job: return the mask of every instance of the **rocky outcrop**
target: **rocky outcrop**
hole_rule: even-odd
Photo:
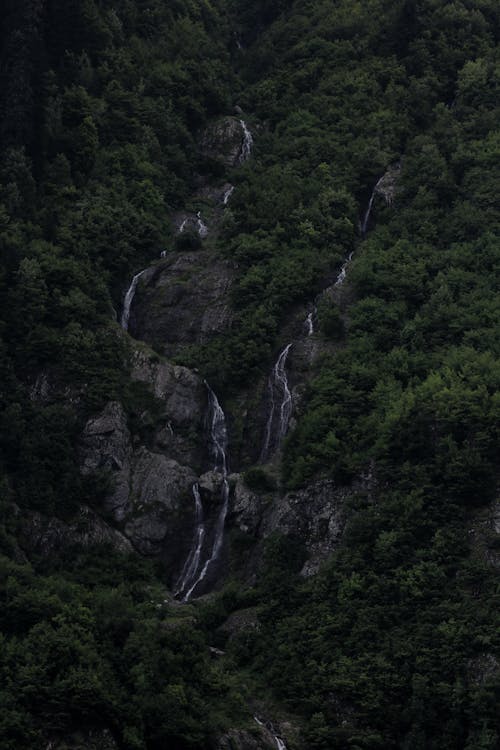
[[[230,298],[230,293],[235,274],[231,263],[212,256],[209,251],[200,250],[191,252],[175,252],[156,266],[156,271],[147,283],[142,284],[137,291],[131,316],[129,329],[134,337],[145,341],[168,357],[176,356],[184,346],[207,343],[212,337],[227,330],[231,325],[233,314]]]
[[[191,488],[196,480],[196,475],[189,467],[183,466],[160,454],[151,453],[142,447],[134,454],[129,473],[130,489],[125,516],[121,516],[124,509],[120,509],[121,520],[125,521],[124,532],[139,552],[147,556],[165,554],[170,557],[165,545],[178,536],[182,529],[183,523],[179,526],[179,517],[184,507],[189,518],[191,506]]]
[[[96,546],[107,545],[120,552],[127,553],[134,551],[130,541],[119,531],[108,524],[95,512],[86,506],[81,506],[71,522],[67,523],[59,519],[38,513],[24,511],[18,514],[20,529],[20,547],[29,554],[35,554],[42,557],[47,557],[65,550],[76,547],[80,547],[88,549]]]
[[[195,374],[185,368],[173,366],[165,362],[145,348],[138,347],[133,355],[132,379],[145,384],[156,398],[158,407],[154,414],[140,415],[149,426],[149,439],[146,444],[137,440],[130,430],[124,407],[119,402],[109,402],[100,414],[88,420],[83,432],[80,450],[81,470],[84,475],[101,472],[110,479],[110,489],[105,498],[103,510],[119,529],[121,534],[139,553],[149,556],[162,556],[168,564],[175,567],[183,544],[189,544],[193,510],[191,498],[191,488],[197,477],[197,468],[205,461],[204,418],[206,407],[206,393],[202,382]]]
[[[400,179],[402,163],[397,161],[397,163],[390,165],[387,170],[377,184],[375,189],[375,193],[381,196],[389,206],[393,204],[397,192],[399,179]]]
[[[243,153],[245,134],[241,120],[236,117],[227,116],[219,119],[209,125],[202,134],[200,140],[200,152],[205,158],[212,159],[229,168],[236,166],[243,161]]]
[[[88,421],[83,432],[83,442],[81,454],[81,466],[82,474],[87,475],[100,471],[104,472],[112,479],[112,488],[107,496],[104,510],[113,515],[116,521],[122,521],[126,515],[129,503],[131,460],[132,456],[131,437],[127,424],[127,419],[122,405],[117,402],[109,402],[102,413]]]
[[[469,661],[467,665],[467,673],[470,681],[473,685],[482,687],[497,681],[500,675],[500,663],[496,657],[490,653],[485,653]]]
[[[323,480],[314,483],[302,490],[281,496],[277,493],[263,496],[251,491],[245,484],[242,477],[232,478],[234,485],[234,498],[231,522],[241,532],[255,538],[259,542],[276,532],[288,536],[301,539],[308,556],[301,574],[309,577],[317,572],[321,564],[328,559],[340,542],[346,521],[346,501],[357,491],[352,487],[339,487],[331,480]],[[261,546],[258,542],[250,562],[250,571],[258,569],[261,555]]]
[[[266,525],[266,535],[275,531],[302,539],[309,557],[303,566],[302,575],[307,576],[315,574],[321,565],[332,553],[339,544],[345,524],[345,510],[346,500],[354,494],[351,487],[344,488],[336,486],[332,480],[321,480],[300,491],[289,493],[275,502]]]

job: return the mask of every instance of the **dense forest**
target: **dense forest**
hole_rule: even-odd
[[[253,750],[267,747],[253,715],[265,716],[271,742],[280,733],[290,750],[496,750],[500,744],[499,514],[500,400],[500,208],[498,198],[500,171],[500,6],[491,0],[0,0],[0,746],[6,750],[85,748],[96,750]],[[83,427],[110,402],[121,402],[136,443],[147,442],[158,419],[158,399],[132,376],[134,342],[119,323],[124,297],[133,276],[159,259],[205,251],[232,268],[231,326],[206,340],[180,347],[172,361],[208,380],[225,405],[242,475],[264,504],[287,493],[303,493],[319,481],[350,489],[342,540],[313,577],[301,574],[307,554],[301,534],[272,533],[258,549],[258,574],[244,575],[236,562],[211,593],[183,604],[172,599],[164,560],[103,544],[73,544],[49,555],[28,544],[26,526],[47,518],[67,528],[80,525],[82,507],[115,526],[103,509],[111,481],[105,471],[81,472]],[[313,303],[317,352],[294,406],[293,420],[274,463],[258,462],[242,423],[258,419],[257,401],[295,317]],[[199,140],[214,121],[243,112],[254,136],[252,158],[229,168],[204,153]],[[209,238],[179,232],[171,218],[192,204],[200,185],[234,185],[227,209]],[[388,201],[375,188],[388,169],[397,184]],[[251,612],[254,625],[229,633],[225,622]],[[347,281],[341,293],[327,294],[348,257]],[[231,535],[242,560],[251,545]]]

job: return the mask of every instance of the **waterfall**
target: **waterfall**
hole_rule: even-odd
[[[231,186],[224,192],[223,197],[223,204],[225,207],[228,203],[235,189],[234,186]]]
[[[238,160],[240,164],[246,161],[249,157],[251,153],[253,145],[253,138],[251,133],[246,124],[243,120],[239,120],[243,131],[243,139],[240,152],[239,158]]]
[[[203,512],[203,508],[198,484],[196,482],[193,486],[192,491],[195,503],[195,520],[196,526],[191,549],[176,586],[175,596],[181,595],[192,583],[198,571],[203,543],[205,535],[205,530]]]
[[[179,234],[183,233],[185,230],[188,220],[187,218],[183,220],[179,227]]]
[[[289,389],[286,371],[286,365],[287,359],[292,343],[289,343],[281,352],[269,378],[268,388],[270,399],[270,411],[266,426],[265,437],[260,459],[261,461],[265,461],[270,455],[271,442],[273,427],[276,421],[276,402],[275,393],[281,400],[279,407],[279,411],[275,442],[275,448],[278,449],[283,439],[286,434],[293,406],[291,393]]]
[[[205,238],[208,234],[208,228],[204,223],[201,216],[201,212],[197,212],[197,230],[200,237],[201,239]]]
[[[363,220],[361,224],[361,233],[363,237],[366,235],[369,221],[371,215],[373,204],[377,190],[377,189],[382,181],[384,176],[379,178],[379,179],[373,189],[366,212]]]
[[[213,470],[222,476],[222,502],[215,530],[214,539],[210,556],[206,561],[201,571],[185,595],[182,601],[188,601],[196,587],[205,577],[210,567],[219,557],[223,543],[225,522],[229,506],[229,493],[227,446],[228,440],[225,416],[216,396],[209,385],[205,382],[209,398],[208,421],[211,451],[214,462]]]
[[[308,336],[312,336],[314,333],[314,317],[315,311],[311,311],[308,315],[305,321],[304,322],[305,328],[306,326],[307,334]]]
[[[132,281],[125,296],[122,314],[120,323],[122,328],[126,331],[128,330],[131,307],[139,280],[144,273],[145,273],[147,269],[144,269],[133,277]]]
[[[341,286],[345,280],[348,266],[352,259],[354,252],[355,251],[351,251],[351,252],[343,264],[335,282],[333,286]]]
[[[274,739],[276,743],[278,750],[287,750],[285,742],[278,736],[273,734]],[[272,732],[269,728],[260,718],[254,715],[254,721],[260,726]]]

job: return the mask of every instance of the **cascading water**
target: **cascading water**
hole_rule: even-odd
[[[271,730],[259,717],[255,716],[253,718],[258,725],[270,731],[273,736],[277,746],[278,750],[287,750],[287,747],[284,741],[278,736],[273,734],[273,730]]]
[[[270,399],[270,410],[267,422],[263,447],[261,453],[260,460],[264,461],[268,459],[270,455],[271,448],[278,449],[283,439],[287,432],[293,406],[291,393],[288,384],[286,369],[286,364],[289,352],[293,343],[289,343],[281,352],[269,378],[268,388]],[[273,429],[276,425],[274,441],[273,438]],[[277,400],[279,404],[279,412],[277,409]]]
[[[202,239],[206,237],[208,234],[208,228],[204,223],[201,216],[201,212],[197,212],[197,230],[199,235]]]
[[[384,177],[383,175],[377,182],[373,189],[365,215],[363,220],[361,224],[361,233],[363,237],[366,235],[371,214],[376,193],[378,188]]]
[[[179,227],[179,234],[182,234],[185,230],[188,221],[187,217],[186,219],[184,219]]]
[[[243,139],[240,152],[239,159],[240,164],[246,161],[250,156],[252,150],[253,144],[253,138],[251,133],[246,124],[243,120],[240,120],[240,124],[242,128],[243,132]]]
[[[194,580],[184,596],[183,601],[188,601],[198,584],[203,581],[210,567],[219,557],[223,543],[225,523],[229,505],[229,493],[227,447],[228,440],[225,416],[216,396],[209,385],[205,382],[209,399],[208,422],[212,454],[214,461],[214,471],[222,475],[222,487],[221,491],[222,497],[221,509],[217,521],[212,548],[210,556],[206,561],[199,575],[193,576]]]
[[[305,328],[306,326],[307,334],[308,336],[312,336],[314,333],[314,320],[315,310],[311,312],[310,312],[304,322]]]
[[[132,303],[134,298],[138,283],[140,279],[147,269],[143,270],[134,276],[127,292],[125,296],[122,314],[120,323],[123,330],[127,331],[129,324],[130,314]]]
[[[234,186],[230,186],[224,193],[222,202],[225,207],[228,203],[235,189]]]
[[[345,280],[347,272],[347,268],[353,257],[354,251],[351,252],[343,264],[335,282],[333,286],[341,286]]]
[[[196,526],[191,549],[176,586],[174,595],[177,597],[182,596],[183,593],[190,588],[198,572],[205,533],[205,529],[202,503],[198,484],[194,484],[192,490],[195,503],[195,522]]]

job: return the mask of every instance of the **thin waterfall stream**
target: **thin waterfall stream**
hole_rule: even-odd
[[[377,182],[374,187],[372,191],[368,206],[361,224],[361,233],[363,237],[366,235],[370,218],[372,211],[374,201],[377,190],[380,184],[384,178],[384,175],[381,176]]]
[[[222,202],[224,206],[228,206],[227,205],[235,189],[235,187],[231,185],[228,189],[226,189],[223,195],[223,199]]]
[[[289,343],[280,353],[270,376],[268,386],[270,409],[265,432],[264,442],[260,458],[261,462],[265,461],[270,457],[272,449],[277,450],[287,432],[293,405],[291,392],[288,385],[286,366],[288,355],[293,343]],[[273,427],[275,434],[273,439]]]
[[[306,319],[304,322],[307,332],[307,336],[309,337],[313,335],[314,333],[314,318],[316,311],[317,310],[314,310],[308,314]]]
[[[128,331],[131,308],[139,280],[148,269],[144,269],[134,276],[125,296],[122,314],[120,324],[123,330]]]
[[[174,595],[179,598],[191,585],[198,571],[205,534],[204,515],[199,486],[196,482],[193,486],[192,491],[195,502],[195,520],[196,526],[192,546],[189,554],[176,586]]]
[[[238,160],[241,165],[244,162],[250,157],[254,142],[253,137],[246,123],[242,120],[240,120],[240,124],[242,128],[243,134],[243,139],[240,152],[239,158]]]
[[[209,402],[208,411],[208,422],[210,441],[210,447],[214,463],[213,471],[221,475],[222,479],[221,490],[221,507],[217,520],[212,547],[210,554],[200,572],[201,542],[200,553],[196,561],[196,566],[190,564],[189,568],[193,570],[189,580],[179,589],[179,593],[186,591],[181,601],[188,602],[196,588],[205,578],[210,568],[218,558],[223,546],[225,523],[229,505],[228,459],[227,455],[228,439],[225,415],[215,394],[205,380],[205,385],[207,389]],[[196,553],[192,558],[195,563]]]
[[[374,201],[379,186],[384,178],[384,175],[379,178],[372,191],[368,205],[362,222],[361,223],[361,232],[363,239],[366,235],[371,215]],[[340,271],[334,284],[334,287],[341,286],[345,281],[347,273],[347,269],[354,255],[354,251],[351,251],[341,267]]]
[[[271,733],[276,743],[276,747],[280,750],[287,750],[287,747],[283,739],[277,735],[274,734],[274,729],[270,729],[259,717],[255,716],[253,718],[257,724],[265,729]]]

